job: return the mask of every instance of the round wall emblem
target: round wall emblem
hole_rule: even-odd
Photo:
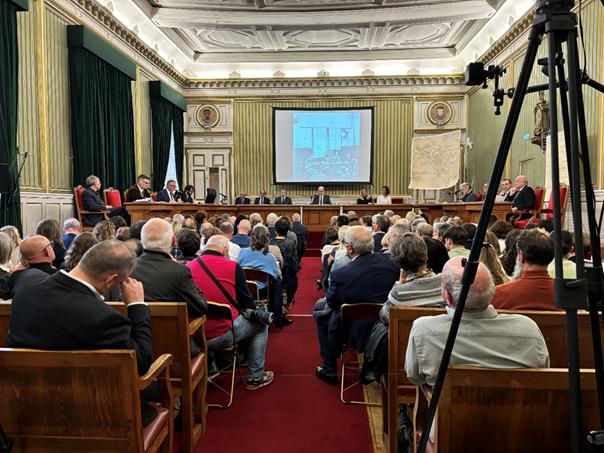
[[[429,104],[427,111],[427,117],[430,122],[438,127],[442,127],[451,121],[453,112],[450,104],[446,102],[439,101]]]
[[[219,123],[220,119],[220,111],[213,105],[202,105],[197,109],[196,116],[197,121],[199,125],[205,128],[210,128],[214,127]]]

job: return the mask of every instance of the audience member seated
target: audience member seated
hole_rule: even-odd
[[[501,254],[500,242],[496,236],[492,231],[488,230],[487,230],[485,234],[485,236],[483,245],[484,247],[484,243],[489,243],[495,252],[498,258]]]
[[[515,180],[515,187],[509,190],[509,201],[512,201],[511,213],[506,215],[506,220],[511,221],[526,219],[530,218],[533,214],[529,213],[522,213],[523,210],[534,208],[535,200],[535,194],[533,189],[528,184],[528,178],[523,175],[518,175]]]
[[[261,204],[263,205],[270,204],[270,199],[271,198],[267,197],[267,193],[264,189],[260,192],[260,196],[255,198],[254,203],[255,204]]]
[[[250,200],[247,196],[246,198],[246,193],[242,191],[241,193],[240,191],[239,197],[236,198],[234,204],[238,205],[239,204],[250,204]]]
[[[448,228],[445,232],[443,236],[443,241],[446,248],[448,252],[450,258],[461,256],[468,257],[470,252],[469,250],[465,248],[466,242],[468,238],[466,230],[462,227],[453,225]]]
[[[10,273],[11,269],[9,266],[13,246],[10,237],[6,234],[0,231],[0,300],[5,300],[10,299],[11,295],[10,284]]]
[[[359,204],[373,204],[373,200],[366,190],[362,189],[360,193],[360,197],[358,198],[356,203]]]
[[[126,221],[123,217],[119,216],[114,216],[109,219],[110,224],[111,222],[115,228],[116,232],[119,228],[125,227],[129,226],[128,225]]]
[[[522,315],[512,314],[499,314],[490,303],[495,291],[495,286],[487,268],[480,262],[474,282],[470,287],[450,364],[455,365],[469,365],[488,368],[549,368],[549,355],[543,335],[534,321]],[[419,386],[426,384],[434,386],[455,308],[459,299],[463,270],[462,257],[455,257],[446,264],[442,274],[442,295],[448,305],[447,314],[422,317],[414,321],[410,334],[405,359],[405,370],[409,380]]]
[[[47,238],[51,242],[55,257],[52,263],[53,267],[58,269],[62,263],[65,252],[65,247],[61,240],[61,229],[58,222],[53,219],[45,219],[38,223],[35,234],[43,236]]]
[[[244,219],[239,222],[236,228],[237,228],[237,233],[232,237],[231,242],[237,245],[241,248],[248,248],[251,244],[251,239],[249,235],[251,231],[251,225],[250,220]]]
[[[137,183],[132,186],[128,188],[125,194],[125,202],[133,202],[138,200],[145,199],[151,201],[151,192],[149,189],[150,181],[150,177],[146,175],[142,174],[137,177]]]
[[[465,243],[465,247],[469,250],[471,249],[474,238],[475,235],[477,230],[477,226],[475,224],[471,223],[464,223],[463,225],[462,223],[462,228],[466,231],[467,235],[467,238]]]
[[[297,274],[300,269],[297,254],[295,238],[295,234],[292,236],[288,234],[291,225],[289,221],[286,217],[280,217],[275,224],[276,236],[271,242],[272,245],[278,246],[282,255],[284,264],[282,275],[283,284],[287,297],[287,304],[293,304],[298,286],[298,278]],[[291,324],[293,321],[283,318],[284,325]]]
[[[159,202],[163,202],[176,203],[181,202],[180,198],[180,194],[176,187],[178,186],[175,180],[168,180],[166,183],[165,188],[159,191],[158,190],[156,201]]]
[[[373,220],[371,216],[363,216],[360,220],[360,226],[371,228],[372,228]]]
[[[292,201],[290,197],[287,196],[287,191],[281,188],[280,192],[279,197],[275,197],[274,202],[274,204],[281,205],[292,205]]]
[[[124,207],[112,207],[105,204],[101,197],[99,192],[101,187],[101,183],[99,178],[93,175],[91,175],[86,178],[86,185],[87,187],[82,194],[82,206],[85,211],[94,212],[99,212],[99,214],[88,214],[85,216],[84,223],[90,226],[94,226],[100,221],[104,220],[104,216],[101,212],[106,212],[109,217],[117,216],[119,215],[126,219],[129,219],[129,215]]]
[[[129,227],[125,226],[126,227],[121,227],[116,231],[115,238],[123,242],[127,241],[130,237],[130,231]]]
[[[177,243],[178,247],[182,254],[182,261],[191,261],[196,258],[198,251],[199,253],[201,242],[200,235],[196,231],[188,229],[182,229],[177,237]]]
[[[341,227],[349,224],[349,219],[347,215],[342,215],[338,216],[336,221],[337,223],[337,227],[339,228]]]
[[[263,220],[262,216],[258,213],[252,213],[249,217],[249,218],[252,228],[256,226],[258,224],[262,224],[263,222]],[[231,223],[230,220],[229,223]]]
[[[544,219],[540,220],[538,224],[537,223],[538,228],[544,229],[545,231],[549,233],[553,232],[554,228],[553,221],[552,219]]]
[[[311,204],[314,205],[327,205],[331,204],[330,197],[328,194],[327,196],[324,186],[319,186],[316,194],[312,197]]]
[[[321,252],[321,260],[324,261],[327,256],[331,254],[331,252],[335,249],[340,245],[338,233],[338,229],[332,227],[328,227],[326,231],[324,236],[326,244],[322,247]]]
[[[233,225],[229,222],[223,222],[219,228],[223,236],[224,236],[230,241],[232,241],[234,230]],[[233,260],[237,260],[241,249],[241,247],[235,243],[231,242],[229,246],[229,258]]]
[[[576,279],[576,262],[571,260],[575,255],[574,238],[572,234],[565,230],[561,230],[562,257],[563,256],[562,262],[563,278],[566,279]],[[556,278],[555,271],[555,262],[553,261],[548,264],[548,273],[552,278]],[[553,241],[555,233],[553,232],[549,234]]]
[[[484,242],[480,252],[479,261],[485,265],[491,274],[495,285],[498,286],[509,282],[510,281],[503,268],[499,259],[497,251],[491,243],[487,242],[485,237],[485,242]]]
[[[348,255],[347,249],[347,245],[345,243],[345,238],[347,231],[351,228],[348,226],[343,226],[337,230],[339,243],[338,247],[334,248],[330,254],[330,257],[327,263],[327,268],[326,270],[328,275],[325,277],[328,277],[331,272],[340,268],[350,263],[351,259]],[[328,286],[324,280],[322,285],[326,288]]]
[[[472,190],[471,186],[467,183],[465,182],[459,185],[461,193],[462,196],[460,201],[463,202],[477,202],[476,195]]]
[[[20,247],[22,241],[19,235],[19,232],[17,228],[11,225],[7,225],[1,228],[0,227],[0,232],[7,234],[11,240],[13,246],[10,261],[9,259],[8,267],[11,269],[16,266],[21,262],[21,258]]]
[[[424,222],[417,224],[414,232],[413,229],[412,230],[416,236],[423,238],[432,238],[434,233],[434,231],[433,226],[426,222]]]
[[[391,248],[398,239],[400,237],[409,232],[406,226],[401,224],[395,224],[390,226],[387,233],[383,236],[382,241],[382,246],[381,253],[390,254],[391,252]]]
[[[135,258],[123,243],[114,240],[97,244],[87,251],[75,268],[69,273],[62,271],[49,277],[38,270],[31,270],[27,278],[17,280],[13,290],[12,310],[7,341],[9,347],[54,350],[128,349],[135,351],[140,375],[145,374],[152,361],[152,335],[149,309],[143,301],[143,284],[129,277],[135,265]],[[128,315],[124,316],[104,302],[103,295],[120,286],[122,298],[128,309]],[[148,424],[154,417],[155,411],[146,404],[142,404],[143,424]]]
[[[375,215],[372,220],[372,224],[374,247],[374,252],[380,252],[382,248],[381,241],[390,226],[390,222],[385,216],[381,215]]]
[[[517,229],[513,229],[507,234],[505,241],[505,250],[500,259],[504,270],[509,277],[513,277],[516,264],[517,252],[517,248],[516,246],[518,238],[522,230]]]
[[[64,260],[61,269],[62,269],[68,272],[74,269],[80,261],[83,255],[91,248],[99,242],[91,232],[82,232],[75,238],[65,254]]]
[[[306,226],[301,222],[301,216],[297,213],[292,214],[291,231],[296,235],[297,239],[297,253],[298,261],[300,262],[305,253],[307,248],[308,234],[308,230]]]
[[[434,231],[433,238],[444,243],[444,239],[443,237],[446,230],[452,225],[445,222],[435,222],[433,228]]]
[[[349,219],[349,221],[348,225],[355,226],[356,226],[360,225],[359,219],[357,218],[357,214],[355,211],[351,210],[346,214]]]
[[[63,226],[63,235],[61,240],[66,250],[70,247],[71,243],[80,232],[81,231],[81,227],[80,223],[77,219],[73,218],[69,218],[64,221]]]
[[[141,237],[141,232],[143,227],[147,221],[145,220],[141,220],[131,224],[130,229],[130,237],[131,239],[135,239],[140,241]]]
[[[183,190],[180,194],[181,201],[184,203],[194,203],[194,193],[195,191],[194,186],[190,185],[186,185]]]
[[[340,309],[342,304],[360,302],[375,302],[384,303],[394,283],[399,278],[400,270],[387,255],[372,253],[374,245],[370,230],[359,226],[349,228],[345,238],[348,254],[352,259],[351,263],[331,273],[330,278],[330,284],[325,297],[317,301],[314,308],[321,354],[324,363],[316,368],[316,376],[334,386],[337,382],[337,361],[341,351],[342,344],[340,320]],[[350,330],[351,338],[346,339],[347,344],[353,346],[360,352],[364,351],[365,342],[374,322],[366,320],[351,320]]]
[[[141,240],[131,238],[124,242],[124,243],[129,250],[133,253],[134,253],[137,258],[141,256],[144,252],[142,245],[140,241]]]
[[[506,221],[498,220],[489,227],[489,231],[493,232],[497,238],[499,242],[500,246],[500,252],[504,253],[506,249],[505,244],[505,240],[508,233],[514,229],[513,225]]]
[[[188,316],[192,318],[204,316],[207,312],[207,305],[205,297],[194,283],[189,269],[173,260],[170,255],[170,250],[174,241],[174,236],[171,224],[161,219],[156,218],[148,221],[143,227],[141,240],[144,252],[137,260],[137,265],[133,273],[133,278],[141,281],[144,286],[144,296],[146,302],[187,302]],[[201,351],[195,342],[191,342],[191,355],[196,355]]]
[[[266,217],[266,225],[268,229],[269,233],[270,240],[272,240],[276,237],[275,225],[279,217],[276,213],[275,213],[270,212]]]
[[[381,194],[377,196],[376,204],[392,204],[392,200],[390,196],[390,190],[388,186],[382,186],[381,189]]]
[[[549,276],[547,268],[554,256],[554,245],[546,232],[537,229],[520,232],[516,246],[517,250],[516,267],[514,274],[515,280],[497,287],[492,301],[494,308],[516,310],[554,310],[554,300],[553,279]]]
[[[101,242],[107,240],[115,239],[115,232],[116,230],[114,225],[110,222],[105,220],[100,222],[96,224],[92,232],[96,238],[98,242]]]
[[[245,274],[240,265],[235,261],[228,259],[229,241],[223,236],[216,235],[209,239],[201,256],[187,264],[193,276],[194,281],[198,288],[204,292],[211,301],[230,305],[233,320],[234,339],[230,321],[213,319],[208,319],[205,324],[205,332],[208,342],[208,349],[221,349],[249,338],[247,355],[248,365],[247,390],[255,390],[270,384],[273,379],[273,372],[264,370],[265,357],[270,317],[259,317],[254,300],[248,289]],[[265,323],[261,320],[269,321]]]
[[[20,249],[22,260],[21,265],[16,267],[11,279],[11,284],[18,274],[28,274],[30,269],[37,269],[47,274],[51,275],[59,271],[52,264],[55,259],[55,254],[52,246],[52,242],[45,237],[40,235],[33,235],[24,239],[21,244]]]

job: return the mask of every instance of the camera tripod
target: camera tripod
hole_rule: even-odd
[[[604,418],[604,377],[600,331],[600,313],[603,309],[604,283],[600,242],[595,209],[595,197],[591,178],[582,85],[584,83],[604,93],[602,85],[592,81],[580,72],[577,39],[577,17],[571,10],[574,5],[574,0],[536,0],[536,16],[529,34],[528,45],[490,179],[479,223],[463,273],[461,291],[443,354],[418,452],[423,453],[426,447],[468,294],[477,272],[481,246],[485,236],[495,199],[524,99],[527,93],[535,91],[535,87],[527,87],[542,39],[547,36],[547,71],[550,108],[549,112],[551,136],[551,170],[555,256],[554,305],[566,311],[566,324],[569,382],[570,434],[571,452],[580,453],[587,433],[582,433],[577,309],[589,309],[592,328],[600,426],[589,434],[588,440],[597,451],[602,451]],[[558,95],[560,106],[569,172],[570,190],[576,253],[576,280],[563,279],[561,231],[561,220],[558,131]],[[586,209],[592,253],[592,265],[586,266],[583,259],[584,251],[582,236],[581,171],[586,195]],[[564,58],[563,43],[566,43],[567,62]],[[568,80],[565,73],[565,63],[568,68]]]

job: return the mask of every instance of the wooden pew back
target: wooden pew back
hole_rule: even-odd
[[[11,313],[11,309],[12,305],[10,301],[0,301],[0,347],[7,347],[7,336],[10,320]]]
[[[0,422],[6,434],[16,442],[14,451],[40,452],[63,451],[110,452],[143,450],[142,425],[139,392],[137,386],[137,369],[135,352],[125,350],[71,351],[60,352],[1,348],[0,353],[0,393],[2,400],[0,407]]]
[[[506,453],[514,451],[564,453],[571,451],[567,369],[541,369],[497,370],[468,367],[452,367],[448,372],[439,404],[436,426],[435,450],[439,453],[472,452]],[[584,442],[588,431],[599,425],[595,370],[581,370],[583,433],[581,437]],[[589,451],[586,444],[583,451]]]

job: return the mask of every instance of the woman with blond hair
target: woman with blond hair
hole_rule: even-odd
[[[115,226],[110,222],[105,220],[98,223],[95,226],[92,233],[94,235],[98,242],[103,242],[103,241],[115,239]]]
[[[16,227],[11,225],[8,225],[0,228],[0,232],[5,233],[9,237],[11,241],[12,247],[11,255],[8,263],[0,263],[0,264],[4,264],[11,269],[16,266],[20,263],[21,256],[20,251],[20,247],[22,240],[19,235],[19,231]]]
[[[479,259],[490,271],[496,286],[509,282],[510,280],[507,276],[499,259],[498,254],[493,244],[489,242],[484,242],[481,251]]]

